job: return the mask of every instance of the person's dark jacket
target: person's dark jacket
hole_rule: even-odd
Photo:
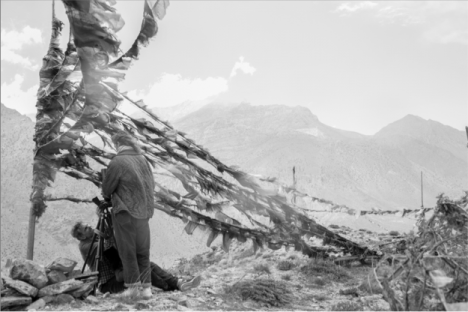
[[[154,211],[154,189],[155,185],[152,171],[148,162],[142,155],[133,150],[125,150],[120,152],[113,158],[108,167],[102,186],[102,190],[104,197],[111,198],[113,208],[113,213],[116,214],[122,211],[126,211],[133,217],[139,219],[152,218]]]

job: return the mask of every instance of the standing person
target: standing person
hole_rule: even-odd
[[[151,291],[150,246],[150,235],[149,220],[154,214],[154,189],[155,185],[152,171],[148,162],[142,154],[141,148],[133,137],[125,132],[121,131],[111,137],[118,152],[109,164],[102,186],[102,193],[105,199],[112,202],[112,214],[115,239],[123,266],[123,273],[124,285],[128,289],[124,291],[123,296],[131,296],[140,295],[145,299],[149,299],[153,296]]]

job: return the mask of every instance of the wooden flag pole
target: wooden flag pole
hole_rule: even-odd
[[[421,208],[424,208],[423,201],[423,174],[421,170]]]
[[[293,188],[296,189],[296,179],[295,170],[295,166],[293,166]],[[292,201],[294,205],[296,202],[296,195],[297,194],[293,193],[293,196]]]
[[[36,217],[34,211],[32,203],[31,205],[29,218],[28,237],[27,248],[26,259],[31,260],[33,260],[34,248],[35,233],[35,229]]]

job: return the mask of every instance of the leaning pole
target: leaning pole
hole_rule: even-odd
[[[56,92],[46,95],[42,92],[44,88],[50,84],[61,65],[64,58],[64,54],[60,48],[60,34],[63,24],[55,15],[55,0],[52,3],[52,29],[50,42],[48,51],[43,60],[43,64],[39,72],[40,84],[37,96],[36,109],[37,107],[35,131],[34,138],[35,143],[33,169],[32,191],[30,197],[31,203],[29,217],[28,237],[26,258],[32,261],[34,254],[35,226],[38,219],[46,209],[44,198],[44,191],[49,184],[50,180],[54,180],[56,170],[50,161],[54,156],[50,150],[40,148],[44,141],[57,134],[61,113],[59,109],[61,106],[56,103],[66,99]]]

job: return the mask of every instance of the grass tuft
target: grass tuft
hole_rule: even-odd
[[[290,281],[292,279],[292,275],[290,274],[284,274],[286,275],[282,275],[281,278],[282,279],[286,281]]]
[[[288,287],[288,284],[282,281],[277,281],[270,279],[257,279],[255,280],[248,280],[240,282],[235,285],[228,290],[231,293],[238,295],[243,301],[248,300],[252,300],[260,303],[268,307],[281,307],[291,302],[293,298],[291,292]]]
[[[264,274],[271,275],[271,269],[269,265],[264,263],[262,263],[254,266],[254,272],[255,272],[261,275]]]
[[[279,270],[286,271],[290,270],[295,267],[295,263],[291,261],[287,260],[283,260],[278,263],[277,267]]]
[[[331,306],[330,310],[333,311],[361,311],[365,308],[364,307],[362,303],[360,303],[349,301],[343,301],[341,302],[340,302]]]
[[[343,267],[335,265],[333,262],[320,259],[313,259],[308,263],[300,268],[301,272],[306,275],[311,276],[321,276],[325,278],[330,281],[341,282],[347,281],[352,278],[347,271]]]

